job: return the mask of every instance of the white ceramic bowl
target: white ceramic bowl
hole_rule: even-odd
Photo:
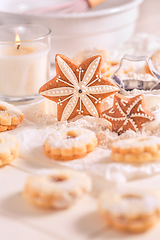
[[[21,10],[22,6],[20,3],[24,4],[24,0],[6,0],[4,1],[0,1],[0,24],[11,24],[32,23],[36,23],[44,25],[50,28],[52,32],[51,37],[51,60],[53,63],[55,54],[59,53],[72,57],[79,51],[83,50],[90,47],[95,47],[100,46],[107,49],[110,49],[115,47],[119,44],[129,39],[132,35],[134,31],[139,14],[139,6],[143,0],[108,0],[102,4],[95,8],[89,11],[77,14],[69,14],[63,15],[53,14],[49,16],[41,16],[27,15],[23,14]],[[29,0],[25,2],[29,4],[34,7],[38,4],[42,3],[42,1]]]

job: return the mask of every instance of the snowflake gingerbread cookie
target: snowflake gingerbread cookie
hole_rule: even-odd
[[[105,98],[115,93],[120,89],[116,86],[113,82],[107,78],[101,76],[101,71],[102,57],[99,55],[90,58],[86,60],[78,66],[65,56],[57,54],[55,60],[56,72],[56,76],[51,80],[42,86],[39,91],[40,94],[45,97],[56,102],[57,104],[57,119],[62,121],[69,120],[73,118],[79,114],[86,115],[90,115],[95,117],[99,117],[101,110],[101,101]]]
[[[102,112],[101,116],[103,117],[112,123],[112,131],[114,131],[120,134],[130,129],[136,132],[140,132],[141,128],[148,122],[154,120],[154,115],[149,111],[145,108],[144,96],[142,95],[138,95],[134,97],[130,98],[125,97],[120,94],[116,93],[114,96],[114,102],[112,107]]]

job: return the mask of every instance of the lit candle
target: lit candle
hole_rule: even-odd
[[[28,97],[38,95],[38,91],[39,87],[43,85],[47,81],[49,77],[49,46],[44,41],[36,40],[26,41],[22,41],[17,33],[15,41],[10,44],[0,44],[0,94],[6,98],[13,99],[17,97],[24,100]]]

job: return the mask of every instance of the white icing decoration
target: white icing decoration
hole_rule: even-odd
[[[136,124],[134,120],[130,118],[129,120],[132,125],[137,133],[138,132],[139,132],[138,126]]]
[[[115,113],[115,112],[112,107],[109,112],[110,113]]]
[[[118,130],[117,132],[119,132],[123,130],[123,124]]]
[[[76,76],[72,70],[64,60],[59,56],[57,56],[57,61],[60,68],[63,73],[66,77],[74,86],[78,84],[78,81]]]
[[[151,122],[154,118],[151,116],[146,114],[143,109],[141,104],[140,103],[137,109],[137,113],[131,113],[132,110],[139,101],[142,100],[142,97],[140,96],[127,108],[126,113],[123,111],[117,100],[116,100],[115,104],[117,108],[117,109],[121,114],[123,116],[119,117],[115,117],[110,116],[105,113],[103,115],[106,119],[116,121],[124,121],[123,125],[118,129],[118,132],[122,130],[124,125],[125,125],[129,122],[131,123],[136,132],[140,132],[139,131],[138,127],[134,119],[136,117],[140,118],[139,117],[150,120]],[[113,108],[111,108],[108,113],[114,113],[113,110]],[[142,112],[143,113],[139,113],[138,111],[141,110]]]
[[[104,85],[105,86],[99,85],[95,86],[97,87],[94,86],[88,87],[88,92],[93,94],[94,91],[94,94],[100,94],[101,93],[102,94],[108,92],[109,93],[110,92],[114,92],[118,89],[116,87],[107,85],[106,86]]]
[[[121,99],[121,102],[125,107],[127,103],[128,102],[123,99]]]
[[[89,66],[86,71],[82,81],[83,85],[85,81],[85,85],[87,85],[90,81],[95,73],[96,70],[98,66],[100,61],[100,57],[97,57]],[[92,70],[94,71],[91,71]]]
[[[148,115],[146,117],[146,113],[145,115],[143,114],[137,113],[139,114],[134,113],[136,114],[131,114],[131,117],[142,117],[150,120],[154,120],[152,119],[154,118]]]
[[[140,111],[143,111],[142,105],[140,104],[137,109],[138,113]]]
[[[101,98],[99,96],[98,98],[92,95],[93,94],[98,94],[111,93],[117,91],[118,89],[117,87],[108,85],[101,85],[88,87],[92,84],[97,81],[101,81],[101,76],[97,74],[95,79],[91,82],[90,81],[95,73],[99,64],[100,60],[100,57],[98,57],[90,64],[85,73],[83,79],[81,79],[81,73],[85,71],[81,68],[81,67],[77,69],[78,75],[78,79],[72,70],[64,60],[59,56],[57,58],[57,62],[62,72],[69,81],[71,83],[69,83],[64,80],[59,76],[57,77],[56,82],[60,81],[61,82],[66,84],[67,86],[65,87],[55,88],[44,91],[40,93],[44,96],[55,97],[68,96],[62,100],[59,97],[58,104],[62,106],[64,101],[69,100],[66,106],[63,111],[61,119],[63,121],[68,119],[76,107],[79,99],[80,101],[80,109],[77,109],[77,113],[80,114],[84,112],[82,108],[82,101],[84,105],[84,106],[91,115],[97,117],[99,116],[98,112],[94,104],[97,104],[101,102]],[[94,99],[94,102],[91,101],[90,98]]]
[[[55,88],[53,91],[52,89],[48,90],[42,92],[42,95],[47,96],[55,97],[58,96],[66,96],[73,93],[73,88],[67,87],[63,87],[59,88]]]
[[[141,100],[142,100],[142,97],[141,96],[135,100],[130,106],[127,110],[126,113],[129,114],[130,114],[131,111],[136,104]]]
[[[64,121],[68,119],[75,108],[77,104],[78,100],[78,96],[79,95],[75,94],[73,96],[69,101],[64,109],[63,113],[62,114],[61,120]]]
[[[121,121],[127,119],[124,117],[120,117],[118,118],[109,116],[104,113],[103,116],[104,117],[109,118],[107,119],[111,119],[117,121]]]
[[[86,101],[84,97],[82,97],[82,101],[88,111],[92,116],[97,117],[99,116],[97,110],[91,100],[86,96]]]
[[[122,115],[126,117],[126,113],[123,111],[118,102],[115,103],[118,109]]]

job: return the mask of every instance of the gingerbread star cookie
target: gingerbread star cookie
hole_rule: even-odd
[[[56,102],[57,104],[57,119],[62,121],[69,120],[73,118],[79,114],[86,115],[90,115],[95,117],[99,117],[101,110],[101,101],[105,98],[113,94],[119,90],[117,86],[113,82],[107,78],[101,76],[101,71],[102,57],[99,55],[89,58],[79,65],[76,64],[69,59],[65,56],[57,54],[55,60],[56,72],[56,76],[51,80],[42,86],[39,91],[40,94],[45,97]]]
[[[142,126],[148,122],[152,121],[154,119],[154,115],[149,111],[145,108],[144,96],[142,95],[138,95],[134,97],[130,98],[125,97],[120,94],[116,93],[114,97],[114,102],[112,107],[102,112],[101,116],[103,117],[112,123],[112,131],[114,131],[120,134],[130,129],[136,132],[140,132]]]

